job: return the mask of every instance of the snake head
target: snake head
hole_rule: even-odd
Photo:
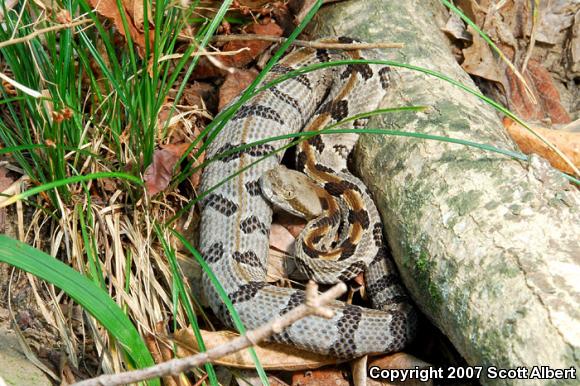
[[[297,216],[302,218],[311,219],[318,216],[322,213],[322,209],[318,193],[320,187],[313,182],[308,176],[295,170],[291,170],[282,165],[279,165],[274,168],[264,173],[260,179],[260,186],[262,191],[262,195],[276,208]]]

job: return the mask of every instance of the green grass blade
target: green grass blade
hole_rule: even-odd
[[[240,334],[244,334],[246,331],[245,327],[231,301],[217,278],[199,252],[189,243],[185,237],[173,229],[172,233],[179,239],[200,265],[216,289],[216,290],[231,316],[236,328]],[[253,347],[248,348],[248,349],[253,360],[256,366],[256,370],[260,375],[260,371],[264,373],[265,379],[260,378],[265,385],[269,385],[269,382],[264,370],[260,363],[257,355]]]
[[[160,226],[155,223],[154,229],[160,241],[173,273],[174,283],[173,293],[177,292],[177,296],[174,296],[174,314],[177,314],[178,301],[181,301],[191,325],[191,329],[193,332],[198,344],[200,352],[206,351],[205,343],[204,343],[193,307],[181,278],[184,276],[179,266],[175,252],[163,236]],[[218,385],[219,383],[214,369],[212,363],[207,363],[205,367],[209,380],[212,385]]]
[[[154,365],[153,359],[150,353],[135,327],[129,319],[107,293],[86,277],[82,275],[64,263],[47,254],[19,241],[12,239],[5,235],[0,235],[0,262],[6,263],[32,274],[56,286],[64,291],[98,321],[118,342],[126,354],[131,366],[137,368],[142,368]],[[153,380],[148,383],[154,385],[160,385],[159,380]]]
[[[181,158],[181,162],[199,142],[204,140],[198,151],[194,154],[193,159],[197,159],[205,150],[206,148],[241,106],[258,93],[255,89],[271,69],[278,61],[314,16],[322,4],[322,0],[317,0],[312,6],[310,10],[302,21],[280,47],[268,62],[263,69],[241,95],[237,102],[234,103],[218,114],[206,128],[192,142],[185,153]],[[182,176],[176,180],[180,184],[186,177]],[[188,161],[187,169],[193,165],[193,161]]]

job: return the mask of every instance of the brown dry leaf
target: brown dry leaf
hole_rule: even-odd
[[[151,353],[153,359],[156,364],[162,363],[167,360],[172,359],[172,357],[166,358],[165,351],[165,345],[162,344],[157,340],[155,335],[151,333],[145,333],[144,340],[147,347]],[[177,386],[172,376],[167,376],[163,378],[163,384],[169,386]],[[158,322],[155,327],[156,333],[163,332],[162,326],[162,322]]]
[[[221,111],[230,101],[236,97],[255,79],[258,74],[257,70],[251,69],[246,70],[240,69],[235,71],[235,73],[227,75],[224,82],[221,86],[219,92],[219,101],[218,110]]]
[[[232,56],[225,56],[220,58],[220,61],[225,65],[229,67],[242,68],[254,60],[272,44],[271,42],[260,40],[243,41],[239,40],[226,43],[223,48],[223,51],[236,51],[243,48],[249,48],[249,49]],[[246,32],[250,34],[266,35],[270,36],[279,37],[283,35],[283,30],[274,22],[268,18],[264,24],[255,23],[246,28]]]
[[[487,42],[476,32],[469,25],[468,30],[471,34],[473,38],[473,44],[462,51],[465,59],[461,67],[468,73],[503,85],[505,90],[504,66],[501,61],[497,60]]]
[[[231,68],[240,68],[245,66],[254,60],[267,48],[273,43],[259,40],[247,41],[240,40],[226,43],[222,48],[222,52],[235,51],[242,49],[249,48],[235,55],[221,56],[217,59],[226,67]],[[198,80],[225,76],[229,73],[213,65],[207,58],[201,57],[195,70],[192,75],[192,78]],[[247,32],[255,34],[263,34],[278,37],[282,35],[283,31],[278,25],[269,21],[272,19],[264,19],[268,21],[266,24],[253,24],[246,28]]]
[[[522,126],[508,118],[504,118],[504,125],[512,138],[518,145],[523,153],[528,154],[534,153],[539,155],[548,160],[553,167],[567,173],[574,174],[574,172],[568,164],[558,155],[539,139]],[[550,142],[569,158],[576,167],[580,167],[580,133],[554,130],[543,128],[532,128],[536,131]]]
[[[286,258],[291,252],[295,239],[286,228],[279,224],[273,223],[271,227],[269,239],[270,248],[267,263],[267,268],[266,281],[272,283],[288,277]]]
[[[580,73],[580,11],[575,15],[573,24],[572,35],[570,42],[570,52],[571,72],[576,74]]]
[[[188,108],[185,106],[179,106],[183,111],[174,110],[172,102],[166,102],[161,108],[159,113],[157,126],[159,129],[158,138],[168,138],[169,142],[180,145],[185,142],[189,143],[192,138],[197,138],[201,133],[199,121],[205,118],[211,118],[207,111],[198,109],[194,106]],[[199,185],[201,177],[201,170],[199,170],[190,176],[190,182],[193,188]],[[202,152],[195,160],[194,166],[200,165],[205,159],[205,152]],[[202,144],[198,143],[192,150],[189,155],[197,154]],[[186,104],[193,100],[193,90],[188,95],[188,100],[182,100]],[[201,99],[196,100],[203,106]]]
[[[164,336],[166,331],[165,332],[166,321],[160,321],[155,324],[155,336],[148,334],[146,336],[146,343],[155,360],[155,363],[162,363],[171,360],[175,358],[172,347],[172,345],[165,341],[160,340],[159,337]],[[191,386],[191,382],[182,374],[180,375],[168,375],[163,377],[163,386]],[[152,339],[147,339],[148,336]]]
[[[539,103],[535,104],[530,101],[523,88],[521,81],[515,77],[511,71],[505,71],[509,81],[509,93],[508,97],[510,108],[516,112],[523,120],[543,120],[547,118],[554,124],[570,123],[571,119],[567,112],[561,104],[560,95],[549,72],[539,63],[535,60],[531,60],[528,65],[525,77],[528,84],[532,89]]]
[[[4,166],[0,166],[0,192],[2,192],[12,185],[14,183],[15,179],[10,177],[9,175],[10,171]]]
[[[162,145],[160,149],[155,151],[153,157],[153,162],[149,165],[145,171],[144,176],[145,187],[148,195],[152,196],[164,190],[169,184],[173,175],[173,169],[178,161],[185,152],[189,146],[189,143],[181,143],[179,144],[174,144]]]
[[[295,238],[288,229],[278,223],[274,223],[271,227],[270,235],[269,240],[270,246],[282,252],[291,253],[291,249],[294,243]]]
[[[4,201],[8,199],[8,197],[13,195],[19,193],[19,184],[16,179],[9,176],[10,170],[3,166],[0,166],[0,193],[2,194],[0,197],[0,204]],[[0,234],[4,234],[6,230],[6,225],[7,211],[5,207],[0,207]]]
[[[512,109],[525,120],[540,120],[549,119],[554,123],[563,123],[569,121],[568,111],[573,111],[577,97],[567,84],[572,84],[577,75],[574,71],[574,43],[575,28],[579,30],[574,24],[575,17],[580,20],[578,4],[572,5],[568,0],[557,0],[546,2],[539,2],[539,22],[534,21],[531,7],[533,2],[517,0],[508,0],[499,2],[495,0],[459,0],[455,3],[492,39],[505,56],[521,70],[524,63],[528,63],[522,76],[528,86],[524,89],[521,76],[516,78],[514,71],[509,69],[505,61],[496,59],[496,67],[505,90],[504,96]],[[486,64],[488,54],[471,57],[469,49],[464,51],[465,62],[464,67],[470,73],[496,81],[493,68],[478,65],[479,61]],[[492,51],[488,48],[483,48],[479,35],[474,34],[474,46],[480,41],[482,50]],[[554,81],[549,73],[556,74]]]
[[[139,54],[143,57],[146,45],[145,42],[146,37],[143,30],[143,20],[144,20],[142,3],[137,0],[122,0],[123,8],[121,11],[125,16],[131,38],[140,49]],[[89,0],[89,4],[101,15],[111,20],[122,35],[126,37],[125,30],[122,17],[119,9],[116,0]],[[149,43],[149,47],[153,47],[154,41],[154,32],[152,28],[151,19],[150,18]]]
[[[308,278],[297,267],[294,260],[291,256],[293,252],[293,246],[296,238],[304,227],[306,222],[305,220],[286,213],[279,213],[276,217],[275,222],[272,224],[269,241],[270,246],[267,265],[267,282],[276,282],[290,277],[295,280],[307,280]]]
[[[61,382],[60,386],[70,385],[74,384],[76,382],[76,378],[73,371],[70,366],[68,360],[66,360],[61,363],[60,374]]]
[[[353,278],[353,281],[360,286],[364,287],[365,286],[364,273],[360,272],[357,276]]]
[[[289,277],[288,262],[287,254],[276,250],[270,247],[267,262],[266,282],[271,283],[276,283]]]
[[[276,1],[270,0],[238,0],[237,2],[241,5],[250,7],[255,8],[261,7],[269,3],[273,3]]]
[[[194,80],[207,79],[221,77],[226,76],[227,72],[213,65],[205,56],[201,56],[196,67],[192,74],[191,78]]]
[[[199,109],[204,107],[211,112],[217,111],[218,101],[217,94],[215,86],[208,83],[195,81],[184,89],[180,103],[189,106],[195,107]]]
[[[312,369],[320,367],[325,365],[338,363],[336,359],[296,349],[290,346],[272,343],[263,343],[254,347],[264,369],[269,370],[289,370]],[[193,354],[199,352],[196,339],[189,327],[176,332],[173,337],[178,347],[178,356],[181,357]],[[254,369],[255,365],[247,349],[243,350],[218,359],[214,363],[226,366],[239,368]],[[220,345],[226,344],[240,335],[229,331],[212,331],[200,330],[207,349],[210,349]]]
[[[468,33],[465,25],[461,18],[454,13],[451,13],[445,25],[441,30],[446,33],[453,38],[457,40],[460,40],[468,42],[472,42],[472,36]]]
[[[332,368],[326,368],[303,372],[297,372],[292,375],[292,386],[349,386],[349,382],[346,376],[340,369]]]
[[[145,22],[143,2],[142,0],[122,0],[123,4],[127,11],[130,15],[132,19],[135,26],[139,31],[144,32],[144,20]],[[147,20],[149,20],[149,23],[152,23],[152,10],[150,5],[147,10]]]
[[[256,370],[241,370],[239,369],[232,373],[238,385],[247,386],[262,386],[263,383],[259,375]],[[288,386],[288,384],[276,377],[270,374],[267,374],[268,381],[271,386]]]
[[[276,222],[286,228],[295,239],[304,228],[306,224],[306,220],[303,219],[296,216],[291,215],[287,213],[281,213],[276,216]]]
[[[421,369],[431,367],[431,364],[423,361],[409,354],[402,352],[379,357],[369,360],[367,369],[376,366],[382,369],[413,369],[417,368]],[[383,386],[386,384],[392,384],[408,386],[421,385],[433,385],[433,381],[431,380],[422,383],[419,379],[410,379],[404,382],[388,383],[384,382],[380,382],[377,380],[373,380],[369,378],[367,381],[367,385],[372,386]]]

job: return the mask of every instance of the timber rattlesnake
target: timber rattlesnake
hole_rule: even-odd
[[[364,270],[366,284],[374,310],[338,302],[331,303],[336,315],[331,319],[312,317],[302,319],[274,337],[274,341],[293,345],[302,349],[347,359],[370,353],[399,351],[413,337],[415,322],[415,313],[399,283],[391,262],[386,258],[379,215],[362,182],[347,171],[346,160],[356,141],[357,134],[314,136],[298,146],[297,166],[330,192],[320,200],[321,216],[308,223],[302,240],[297,240],[297,253],[318,261],[318,269],[299,263],[302,270],[325,282],[350,279]],[[261,183],[260,178],[264,173],[277,167],[280,156],[267,158],[228,181],[202,200],[200,247],[202,254],[224,288],[247,328],[255,328],[301,304],[304,300],[304,292],[296,289],[282,288],[267,284],[265,280],[269,230],[273,211],[261,194],[260,184],[270,191],[277,178],[284,185],[284,177],[277,174]],[[389,67],[364,64],[353,64],[348,66],[330,67],[296,76],[260,93],[247,104],[241,107],[208,147],[207,156],[211,157],[238,146],[269,137],[305,130],[317,130],[355,114],[375,109],[388,87]],[[284,145],[287,141],[277,141],[255,146],[227,156],[208,165],[203,172],[201,187],[202,192],[261,157]],[[347,54],[328,50],[301,48],[286,56],[265,78],[264,83],[300,67],[339,59],[362,58],[360,52],[352,51]],[[203,287],[211,307],[221,320],[231,326],[230,317],[208,277],[204,274]],[[337,260],[339,267],[332,276],[327,269],[329,260]],[[340,127],[362,127],[366,122],[360,119]],[[338,229],[338,235],[328,236],[329,232]],[[340,38],[340,42],[351,42],[346,38]]]

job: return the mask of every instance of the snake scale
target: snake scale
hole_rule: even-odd
[[[366,286],[374,308],[370,309],[335,301],[330,306],[336,313],[330,320],[314,316],[300,320],[271,339],[276,342],[292,345],[301,349],[345,359],[354,358],[366,354],[398,351],[412,339],[415,327],[415,312],[399,283],[395,269],[386,256],[379,214],[362,182],[347,171],[347,158],[356,143],[356,133],[313,137],[301,142],[297,150],[297,169],[305,173],[329,193],[320,192],[318,218],[312,218],[296,242],[296,252],[300,269],[309,276],[326,283],[349,279],[364,271]],[[247,328],[255,328],[301,304],[305,297],[303,290],[272,286],[265,281],[272,208],[263,196],[261,187],[270,191],[277,182],[284,188],[284,171],[266,180],[260,178],[266,173],[279,168],[280,155],[265,159],[240,173],[206,196],[201,203],[200,248],[204,258],[222,285]],[[364,64],[351,65],[330,67],[296,76],[260,93],[239,109],[208,147],[207,156],[212,157],[225,151],[272,136],[319,129],[350,116],[375,109],[389,86],[389,67]],[[200,190],[205,191],[263,156],[284,145],[286,140],[257,145],[228,155],[208,165],[203,172]],[[339,52],[321,49],[301,48],[289,54],[272,69],[264,83],[300,67],[334,60],[363,57],[360,51]],[[229,314],[208,277],[204,274],[203,289],[216,316],[228,326],[233,326]],[[358,128],[365,126],[365,119],[357,119],[341,126]],[[347,38],[339,38],[338,42],[352,42]],[[312,266],[303,263],[307,259],[313,260]],[[339,268],[330,268],[331,263],[337,263]]]

